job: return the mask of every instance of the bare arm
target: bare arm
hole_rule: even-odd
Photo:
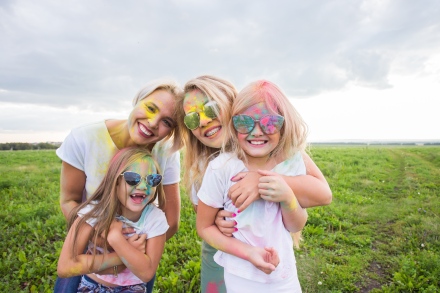
[[[302,152],[302,156],[306,167],[306,175],[300,176],[283,176],[283,177],[294,193],[300,203],[301,207],[306,208],[331,204],[332,198],[332,193],[328,183],[321,171],[307,153]]]
[[[259,269],[268,274],[274,270],[279,261],[276,253],[274,250],[270,251],[266,249],[258,247],[254,247],[240,241],[233,237],[228,237],[222,234],[214,223],[215,218],[219,209],[210,207],[199,200],[196,224],[198,235],[209,244],[214,247],[229,254],[239,257],[250,262]]]
[[[298,176],[283,176],[283,177],[294,193],[303,208],[326,205],[330,204],[332,200],[332,192],[323,174],[307,153],[302,152],[302,156],[306,167],[306,175]],[[258,191],[258,180],[260,179],[261,175],[256,172],[241,172],[232,178],[231,180],[238,183],[235,184],[229,189],[228,194],[236,207],[241,211],[245,209],[254,201],[260,198],[260,195]]]
[[[82,225],[82,226],[78,233],[77,241],[74,243],[73,238],[75,230],[79,220],[78,217],[70,229],[63,245],[59,258],[57,270],[59,276],[65,278],[80,275],[99,272],[106,269],[117,265],[121,265],[122,263],[118,256],[115,252],[101,255],[96,255],[93,267],[90,268],[94,255],[83,254],[90,236],[93,232],[93,228],[87,224]],[[73,246],[76,250],[76,253],[73,252]]]
[[[297,232],[304,228],[307,221],[307,212],[299,204],[295,195],[282,176],[274,172],[269,171],[259,170],[258,172],[262,176],[258,185],[261,196],[265,201],[279,202],[280,204],[284,226],[289,232]]]
[[[179,183],[175,183],[177,184],[165,185],[163,187],[166,199],[165,207],[163,208],[163,212],[165,213],[168,224],[170,226],[166,234],[166,240],[170,239],[178,230],[180,219],[180,213],[181,205],[180,196]]]
[[[77,206],[81,203],[84,187],[85,189],[86,177],[84,172],[63,161],[62,164],[60,179],[60,206],[64,216],[68,221],[70,212]]]

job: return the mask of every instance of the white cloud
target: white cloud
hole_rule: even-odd
[[[428,80],[439,80],[439,56],[437,52],[440,45],[440,7],[436,0],[410,1],[352,1],[348,0],[326,1],[191,1],[61,1],[44,0],[36,2],[19,0],[0,2],[0,102],[32,108],[33,113],[23,112],[40,118],[50,114],[57,121],[70,116],[64,112],[66,108],[88,109],[97,113],[96,118],[107,111],[111,114],[126,106],[140,87],[149,80],[164,76],[176,78],[182,85],[189,79],[202,74],[213,74],[229,79],[239,88],[258,78],[266,78],[275,82],[292,97],[316,99],[335,99],[354,88],[359,89],[358,97],[363,91],[403,99],[398,80],[411,76]],[[9,115],[10,108],[1,104],[0,130],[5,131],[26,131],[27,124]],[[42,131],[50,132],[43,122],[38,122]],[[94,116],[82,113],[87,119]],[[60,127],[71,127],[69,123]],[[51,113],[44,109],[54,109]]]

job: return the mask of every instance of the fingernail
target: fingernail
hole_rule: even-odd
[[[231,182],[236,176],[234,176],[230,178]]]
[[[239,230],[236,228],[234,228],[235,233],[237,231]]]
[[[238,222],[234,221],[235,224],[233,225],[235,226],[238,224],[236,223]]]
[[[234,213],[233,212],[232,217],[236,217],[236,214]]]
[[[238,210],[237,209],[237,213],[240,213],[242,211]]]

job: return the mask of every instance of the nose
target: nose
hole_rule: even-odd
[[[137,185],[137,189],[140,190],[147,190],[146,194],[149,195],[151,190],[150,190],[151,188],[147,183],[145,179],[146,178],[142,178],[141,182]]]
[[[154,116],[148,119],[149,124],[151,128],[156,129],[157,129],[159,124],[160,118],[157,114],[156,116]]]
[[[256,137],[264,135],[264,133],[261,128],[259,123],[257,122],[256,121],[253,129],[250,134],[255,137]]]
[[[212,120],[212,118],[210,118],[207,116],[206,116],[204,112],[199,112],[200,122],[200,127],[203,127],[209,124]]]

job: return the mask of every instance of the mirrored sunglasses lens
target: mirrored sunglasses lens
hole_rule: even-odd
[[[126,182],[128,184],[132,186],[138,185],[141,179],[141,176],[137,173],[133,172],[125,172],[123,175]]]
[[[233,116],[233,125],[237,132],[244,134],[251,132],[254,127],[254,121],[252,118],[252,117],[245,115],[235,115],[237,116]]]
[[[260,125],[264,133],[268,134],[272,134],[276,133],[280,131],[283,125],[284,119],[284,117],[275,115],[268,115],[263,117],[260,121]]]
[[[204,111],[206,116],[210,118],[216,118],[217,116],[218,111],[218,107],[216,103],[212,103],[209,105],[205,105],[205,111]]]
[[[185,116],[184,119],[184,123],[188,129],[193,130],[199,127],[200,121],[199,116],[195,111],[194,113],[190,113]]]
[[[158,174],[152,174],[147,176],[147,182],[151,187],[155,187],[159,185],[162,179],[162,175]]]

